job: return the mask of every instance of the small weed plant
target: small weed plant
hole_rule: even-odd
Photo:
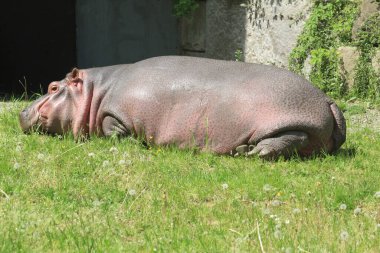
[[[175,16],[179,18],[182,17],[186,17],[190,15],[197,9],[199,5],[197,2],[197,0],[175,0],[174,3],[173,11]]]

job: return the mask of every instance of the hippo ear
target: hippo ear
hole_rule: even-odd
[[[70,77],[73,79],[77,78],[78,76],[79,78],[79,69],[77,68],[73,68],[70,74]]]
[[[82,90],[83,83],[82,74],[80,70],[76,68],[74,68],[67,76],[68,81],[68,85],[70,86],[74,86],[78,88],[80,89],[78,90]]]
[[[76,77],[79,77],[80,71],[78,68],[73,68],[71,72],[66,75],[66,80],[67,78],[70,82],[72,79],[78,78]]]

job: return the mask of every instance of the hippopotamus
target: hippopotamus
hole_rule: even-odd
[[[281,156],[289,157],[296,153],[300,156],[309,156],[313,154],[334,152],[344,143],[346,136],[345,118],[335,102],[302,77],[287,70],[271,66],[248,63],[182,56],[161,56],[140,61],[136,63],[85,69],[74,68],[63,80],[50,83],[47,94],[38,99],[20,113],[20,125],[24,132],[29,132],[34,128],[46,133],[59,135],[72,131],[74,138],[90,136],[131,136],[140,139],[148,145],[175,145],[182,149],[194,147],[202,151],[207,150],[217,154],[244,155],[257,155],[265,159],[275,159]]]

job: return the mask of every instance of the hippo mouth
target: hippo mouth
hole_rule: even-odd
[[[20,113],[19,118],[20,125],[24,133],[41,132],[46,132],[46,128],[48,121],[48,117],[40,112],[40,109],[45,102],[48,101],[48,97],[42,97],[38,100],[38,103],[35,103],[25,109]]]
[[[23,132],[28,134],[34,132],[38,132],[43,131],[43,125],[46,124],[47,118],[42,120],[39,112],[38,112],[34,110],[33,111],[29,110],[25,110],[20,113],[19,119],[21,127],[23,131]]]
[[[38,113],[38,117],[37,124],[41,125],[42,127],[46,127],[48,123],[48,117],[38,112],[36,113]]]

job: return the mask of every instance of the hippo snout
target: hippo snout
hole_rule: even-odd
[[[19,121],[21,128],[24,133],[30,133],[34,126],[37,124],[38,120],[38,113],[33,110],[33,109],[29,107],[20,112],[19,117]]]
[[[44,103],[48,100],[49,96],[45,95],[46,96],[42,96],[36,100],[31,104],[21,111],[19,115],[19,121],[21,128],[22,129],[24,133],[29,133],[33,130],[40,130],[40,118],[39,109],[43,103]]]
[[[29,120],[29,111],[27,108],[20,112],[19,116],[19,120],[21,128],[22,129],[24,133],[28,133],[30,130],[31,126]]]

